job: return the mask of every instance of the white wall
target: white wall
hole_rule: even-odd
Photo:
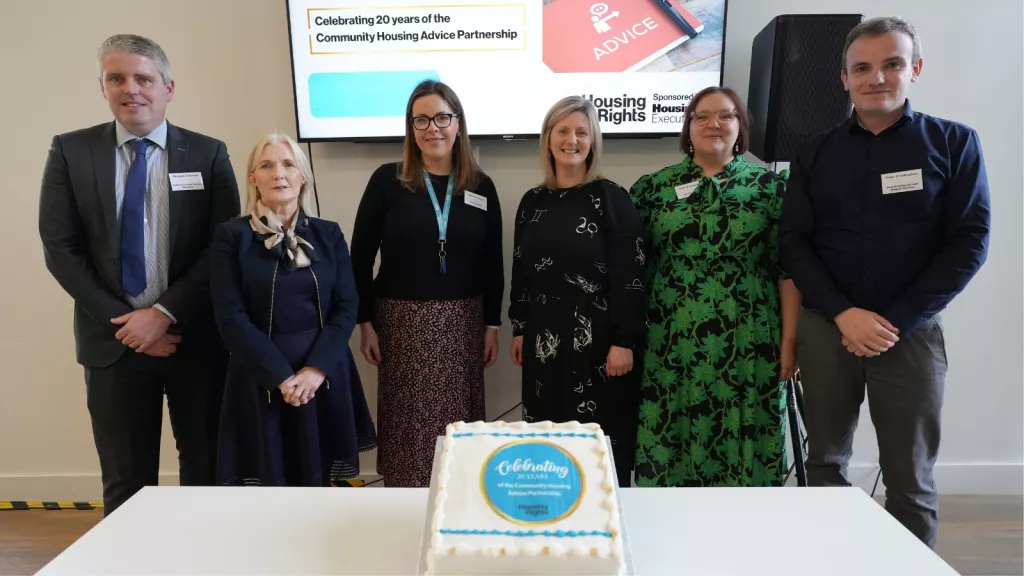
[[[1019,493],[1024,485],[1022,419],[1022,306],[1022,180],[1020,168],[1024,150],[1021,137],[1024,67],[1019,29],[1024,15],[1020,0],[979,0],[952,13],[927,0],[783,1],[730,0],[726,38],[725,83],[745,95],[748,87],[751,40],[772,17],[782,14],[817,13],[860,13],[868,17],[898,14],[914,23],[922,37],[924,71],[909,95],[915,110],[961,121],[978,129],[984,151],[992,193],[993,213],[991,247],[988,261],[976,278],[943,314],[949,361],[943,417],[943,437],[935,472],[940,491],[958,493],[990,492]],[[854,445],[853,476],[869,489],[877,471],[877,443],[865,403]]]
[[[9,55],[4,64],[5,90],[0,98],[0,121],[9,136],[0,143],[0,167],[6,178],[7,221],[0,234],[8,252],[10,281],[0,284],[0,368],[0,499],[97,499],[101,492],[85,404],[82,368],[74,362],[70,301],[44,269],[36,226],[39,181],[50,135],[107,120],[109,113],[96,84],[93,56],[97,44],[108,35],[129,30],[156,38],[169,53],[179,88],[169,114],[173,122],[226,140],[237,175],[242,176],[248,147],[265,131],[279,128],[295,134],[284,2],[277,0],[183,0],[174,3],[139,1],[128,14],[124,3],[111,0],[51,3],[28,0],[8,0],[3,7],[13,25],[0,38],[0,52]],[[726,33],[725,83],[746,95],[751,39],[773,16],[786,13],[856,12],[871,16],[897,13],[915,22],[923,36],[925,67],[911,97],[916,109],[966,122],[979,130],[986,153],[995,206],[991,258],[975,281],[944,315],[950,359],[943,427],[944,434],[937,472],[940,490],[949,493],[1022,492],[1022,262],[1021,211],[1022,110],[1021,3],[1017,0],[983,0],[953,14],[926,0],[881,1],[731,0]],[[314,144],[313,153],[322,211],[349,232],[365,181],[376,166],[399,157],[398,145]],[[496,182],[505,212],[511,214],[523,192],[537,179],[534,142],[479,142],[480,161]],[[673,140],[607,142],[607,175],[626,187],[644,173],[678,161]],[[502,332],[502,358],[487,374],[488,414],[493,418],[519,401],[518,371],[507,359],[508,329]],[[854,463],[857,476],[870,488],[877,451],[866,411],[856,438]],[[177,466],[170,437],[164,443],[162,480],[173,484]],[[369,398],[375,398],[374,370],[360,365]],[[511,253],[512,218],[506,218],[506,254]],[[996,42],[1012,42],[1012,49],[997,49]],[[365,461],[372,473],[373,453]]]

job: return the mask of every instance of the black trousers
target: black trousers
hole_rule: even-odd
[[[158,484],[164,395],[167,397],[169,415],[179,457],[179,480],[181,485],[196,486],[213,485],[215,480],[216,441],[226,365],[226,356],[220,343],[184,338],[172,356],[160,358],[128,350],[112,365],[104,367],[86,367],[87,403],[90,414],[94,439],[100,462],[103,487],[104,516],[109,515],[143,487]]]

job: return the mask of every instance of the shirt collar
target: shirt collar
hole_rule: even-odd
[[[905,100],[903,111],[900,117],[882,131],[883,133],[891,129],[900,127],[913,121],[914,113],[909,98]],[[861,123],[854,108],[854,110],[847,122],[848,129],[852,132],[857,129],[864,131],[868,131]]]
[[[131,132],[117,121],[115,119],[115,127],[117,143],[117,148],[121,147],[130,140],[138,138],[143,138],[148,140],[157,145],[162,149],[166,149],[167,129],[167,122],[165,118],[157,127],[148,134],[144,135],[137,135]]]

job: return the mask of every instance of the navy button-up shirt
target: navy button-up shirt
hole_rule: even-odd
[[[831,319],[852,306],[870,310],[889,320],[905,336],[940,311],[962,291],[987,258],[990,224],[990,197],[982,151],[977,133],[967,126],[913,111],[908,100],[901,118],[877,136],[862,127],[853,114],[848,121],[803,143],[792,163],[780,227],[781,262],[803,296],[804,305]]]

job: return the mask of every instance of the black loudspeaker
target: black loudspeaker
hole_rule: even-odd
[[[842,54],[847,34],[864,19],[863,15],[839,14],[785,15],[776,17],[756,35],[752,44],[748,102],[752,122],[749,148],[752,154],[765,162],[790,162],[799,145],[806,139],[847,119],[852,110],[852,103],[841,82]]]

